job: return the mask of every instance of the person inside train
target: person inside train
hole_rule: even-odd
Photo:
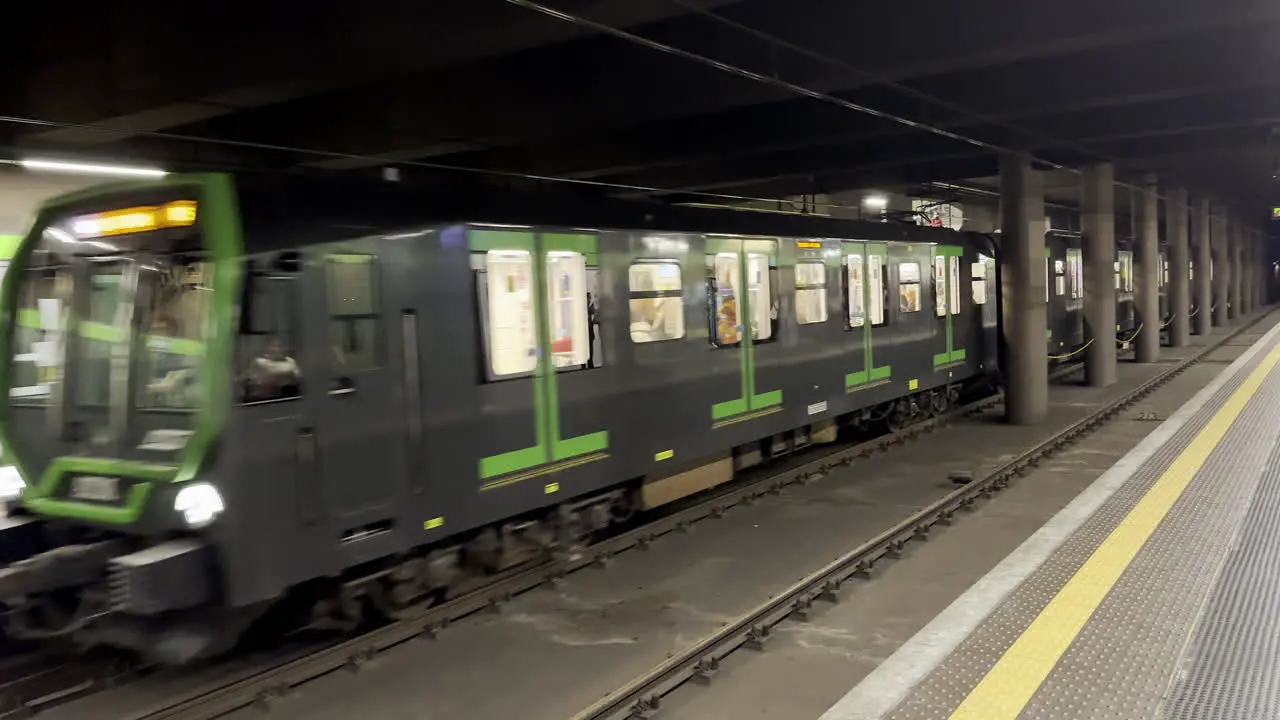
[[[270,338],[263,353],[254,359],[249,369],[249,388],[252,398],[257,401],[297,396],[300,392],[301,372],[297,361],[288,354],[288,350],[284,340],[278,336]]]

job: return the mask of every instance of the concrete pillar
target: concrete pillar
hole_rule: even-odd
[[[1154,177],[1148,176],[1144,181],[1144,187],[1137,195],[1137,213],[1138,224],[1134,255],[1135,273],[1135,309],[1142,328],[1138,333],[1134,343],[1135,360],[1140,363],[1150,363],[1159,361],[1160,346],[1159,275],[1160,271],[1158,233],[1158,199]]]
[[[1217,327],[1226,326],[1229,320],[1228,309],[1229,302],[1228,291],[1229,268],[1227,235],[1228,223],[1225,208],[1215,205],[1211,226],[1211,244],[1213,259],[1213,325]]]
[[[1198,308],[1194,321],[1195,334],[1204,336],[1210,334],[1212,319],[1213,291],[1210,272],[1211,260],[1211,222],[1210,205],[1208,199],[1201,199],[1195,205],[1192,216],[1195,251],[1194,281],[1196,302]]]
[[[1081,212],[1083,235],[1085,338],[1089,344],[1085,351],[1085,373],[1087,385],[1103,388],[1117,381],[1117,351],[1115,342],[1116,308],[1116,293],[1114,281],[1115,243],[1115,200],[1114,165],[1099,164],[1086,167],[1082,174],[1082,197]]]
[[[1043,184],[1038,172],[1032,170],[1030,159],[1024,155],[1005,153],[1000,158],[1002,224],[1001,250],[1002,262],[1002,304],[1006,316],[1004,324],[1006,364],[1005,417],[1010,424],[1031,425],[1044,421],[1048,409],[1048,380],[1045,337],[1047,332],[1044,264],[1045,260]]]
[[[1246,228],[1241,234],[1240,238],[1241,264],[1241,299],[1240,314],[1244,316],[1251,313],[1253,304],[1252,289],[1254,278],[1254,263],[1252,257],[1252,229]]]
[[[1228,257],[1231,270],[1229,277],[1229,318],[1234,320],[1242,316],[1242,277],[1243,273],[1242,250],[1243,227],[1238,213],[1233,213],[1231,218],[1228,239]]]
[[[1255,236],[1256,270],[1257,276],[1256,299],[1256,305],[1261,308],[1267,305],[1269,301],[1268,281],[1271,273],[1270,258],[1268,251],[1265,233],[1258,231]]]
[[[1167,290],[1171,317],[1169,329],[1170,345],[1175,348],[1188,344],[1190,332],[1189,256],[1187,190],[1180,188],[1170,192],[1166,201],[1166,229],[1169,252],[1169,284]]]

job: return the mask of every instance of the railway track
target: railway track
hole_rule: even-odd
[[[881,560],[899,557],[907,545],[917,540],[926,540],[934,526],[951,524],[955,516],[1001,490],[1058,451],[1115,418],[1122,411],[1205,358],[1210,353],[1279,311],[1273,310],[1254,319],[1098,411],[1065,428],[984,477],[968,483],[802,579],[765,602],[624,685],[574,716],[571,720],[643,720],[656,716],[667,696],[690,684],[708,684],[726,658],[744,648],[760,650],[768,643],[778,625],[792,619],[805,620],[816,603],[839,602],[841,589],[852,581],[870,578],[870,573]]]
[[[169,694],[149,692],[153,700],[123,717],[132,720],[179,720],[215,718],[249,706],[268,707],[312,679],[340,669],[356,670],[388,649],[417,638],[432,638],[452,623],[482,611],[498,611],[510,598],[558,580],[586,567],[607,565],[612,556],[630,550],[642,550],[662,536],[687,530],[693,523],[720,516],[731,508],[779,492],[790,485],[812,481],[826,473],[938,429],[955,420],[998,404],[1004,396],[998,392],[898,431],[827,451],[814,450],[756,477],[734,483],[725,490],[640,526],[593,544],[576,557],[512,571],[456,599],[351,639],[273,654],[264,659],[235,662],[235,668],[199,672],[200,678],[184,678],[180,690]],[[77,663],[59,667],[50,666],[8,686],[0,680],[0,720],[21,717],[118,685],[137,675],[138,667],[123,667],[114,659],[99,664]],[[660,698],[690,678],[709,675],[727,651],[670,687],[653,692],[631,691],[631,685],[605,699],[627,697],[627,713],[613,714],[592,711],[580,717],[647,717],[645,707],[660,704]],[[1220,339],[1215,344],[1126,397],[1126,403],[1142,396],[1253,324]],[[1051,371],[1050,380],[1061,380],[1084,370],[1082,363],[1071,363]],[[636,685],[654,689],[681,674],[673,668],[661,679]]]
[[[28,653],[10,657],[0,661],[0,720],[6,720],[30,717],[45,709],[99,692],[127,681],[132,675],[134,669],[130,663],[119,657],[98,657],[67,660],[40,653]]]

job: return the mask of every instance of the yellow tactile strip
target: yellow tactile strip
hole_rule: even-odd
[[[1280,359],[1280,348],[1276,348],[1253,370],[1135,506],[955,710],[948,716],[953,720],[1015,720],[1084,626],[1193,479]]]

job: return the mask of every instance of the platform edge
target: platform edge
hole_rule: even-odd
[[[1050,555],[1129,479],[1133,472],[1149,459],[1168,441],[1226,385],[1240,375],[1242,370],[1280,335],[1278,323],[1182,406],[1012,552],[823,713],[818,720],[878,720],[898,706],[911,690],[932,672],[1029,576],[1039,568]]]

